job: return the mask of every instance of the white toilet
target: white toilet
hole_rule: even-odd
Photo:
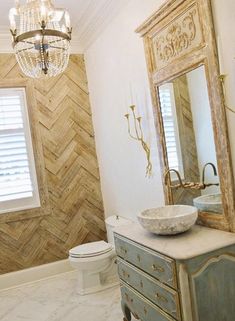
[[[130,221],[124,218],[117,216],[111,216],[105,220],[107,230],[107,234],[109,243],[102,241],[94,242],[81,245],[74,248],[69,251],[69,259],[71,264],[78,272],[78,293],[83,295],[100,291],[114,286],[119,283],[118,279],[116,261],[116,255],[114,245],[113,229],[118,226],[130,224]]]

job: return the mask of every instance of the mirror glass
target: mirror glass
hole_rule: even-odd
[[[184,204],[197,206],[200,211],[221,214],[223,212],[217,167],[217,163],[214,138],[211,115],[211,111],[208,93],[206,75],[204,65],[196,69],[178,77],[173,80],[158,87],[165,138],[169,170],[171,169],[170,175],[171,185],[176,185],[180,183],[180,179],[176,172],[178,172],[185,187],[190,183],[192,188],[172,188],[174,204]]]

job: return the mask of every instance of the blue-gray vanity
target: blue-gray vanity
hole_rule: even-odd
[[[197,207],[199,216],[197,223],[204,226],[197,225],[187,232],[176,236],[159,236],[149,233],[137,223],[115,229],[115,241],[118,258],[118,270],[121,283],[122,305],[125,321],[130,321],[132,317],[144,321],[235,321],[235,189],[223,92],[218,57],[213,19],[212,5],[210,0],[167,0],[137,31],[143,37],[146,56],[157,136],[161,172],[166,205],[193,205]],[[159,234],[172,234],[178,231],[178,224],[185,228],[184,214],[170,211],[160,214],[159,208],[156,212],[150,210],[143,213],[140,221],[146,229]],[[149,220],[145,226],[143,223],[147,216]]]
[[[235,305],[233,301],[235,297],[235,234],[204,227],[196,226],[189,231],[181,235],[165,237],[151,234],[144,230],[137,223],[130,226],[121,227],[115,230],[115,244],[118,257],[118,270],[121,283],[122,307],[125,321],[130,321],[132,316],[143,321],[235,321]]]

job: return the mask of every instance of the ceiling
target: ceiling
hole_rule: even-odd
[[[130,0],[54,0],[55,7],[62,7],[67,9],[70,12],[73,29],[72,51],[78,53],[83,53],[85,49],[89,47],[89,45],[97,39],[99,35],[109,23]],[[11,37],[9,31],[8,13],[10,8],[14,6],[14,0],[5,0],[0,2],[0,10],[1,14],[0,27],[0,52],[12,52],[11,41]],[[23,3],[27,0],[20,0]]]

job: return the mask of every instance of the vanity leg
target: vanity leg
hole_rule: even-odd
[[[122,301],[121,306],[122,306],[122,310],[124,315],[123,321],[131,321],[131,313],[129,309],[126,304]]]

